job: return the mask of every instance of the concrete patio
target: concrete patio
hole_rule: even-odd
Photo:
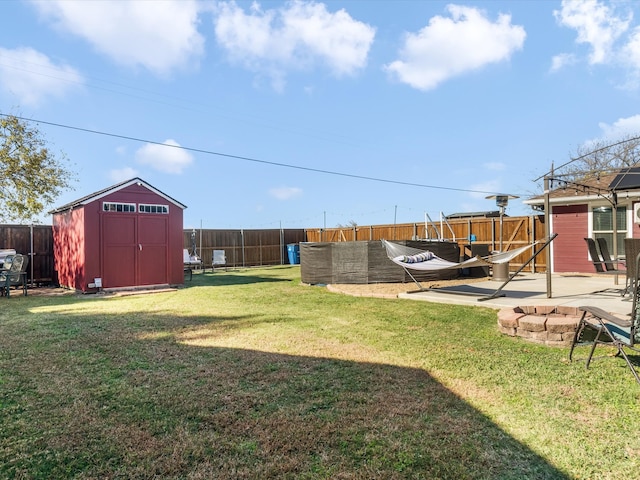
[[[629,315],[632,307],[631,295],[622,296],[622,291],[625,287],[625,275],[618,276],[617,285],[614,276],[606,275],[564,274],[552,274],[551,279],[551,299],[547,294],[547,278],[545,274],[520,273],[501,290],[502,296],[482,301],[478,299],[492,294],[505,282],[488,279],[480,282],[415,292],[398,294],[399,298],[433,302],[479,306],[498,309],[520,306],[536,306],[577,307],[585,305],[597,306],[609,312],[622,316]]]

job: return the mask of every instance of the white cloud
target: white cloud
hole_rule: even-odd
[[[625,118],[621,118],[610,125],[602,122],[598,125],[602,131],[602,139],[616,141],[628,136],[636,136],[640,135],[640,114]]]
[[[234,2],[219,2],[214,24],[217,41],[228,53],[232,60],[255,72],[268,76],[275,88],[282,89],[287,71],[313,68],[319,64],[327,66],[335,76],[352,75],[366,66],[368,53],[375,35],[375,28],[355,20],[343,9],[333,13],[329,12],[324,4],[299,0],[293,0],[281,8],[263,11],[258,3],[254,1],[248,14]]]
[[[295,187],[281,187],[277,188],[269,189],[269,194],[279,200],[287,200],[298,197],[302,195],[302,189]]]
[[[163,145],[157,144],[147,144],[136,151],[135,156],[137,162],[143,165],[147,165],[162,172],[180,174],[186,168],[193,163],[193,158],[185,149],[177,148],[181,146],[174,140],[168,138]]]
[[[501,179],[494,179],[492,180],[488,180],[484,182],[477,183],[469,187],[469,190],[474,190],[468,194],[473,198],[478,199],[485,199],[490,194],[489,192],[501,192]]]
[[[59,30],[81,37],[90,43],[97,50],[111,58],[116,63],[127,66],[141,66],[157,74],[165,75],[175,68],[187,66],[190,60],[202,54],[204,40],[197,30],[198,23],[199,3],[194,0],[167,0],[160,2],[95,0],[88,2],[61,0],[32,0],[32,3],[46,20],[53,23]]]
[[[475,8],[448,4],[447,9],[451,17],[434,16],[427,25],[417,33],[406,33],[404,44],[400,52],[400,59],[386,65],[385,69],[400,81],[420,90],[431,90],[448,79],[483,67],[490,64],[508,60],[515,51],[522,49],[526,35],[523,26],[511,25],[511,15],[500,14],[495,22],[491,22],[483,11]]]
[[[31,48],[25,47],[13,49],[5,49],[0,47],[0,88],[5,91],[18,97],[19,103],[28,106],[36,106],[40,104],[48,97],[62,97],[69,91],[76,88],[83,84],[84,80],[81,74],[73,68],[64,64],[55,64],[46,55]]]
[[[112,169],[109,173],[110,180],[116,183],[128,180],[139,176],[139,172],[131,167],[126,167],[119,169]]]
[[[632,71],[628,78],[626,87],[633,89],[639,88],[640,80],[640,27],[636,27],[630,35],[628,41],[624,47],[622,48],[620,57],[629,68]]]
[[[617,39],[627,30],[632,17],[630,12],[626,19],[616,16],[612,8],[599,1],[589,0],[563,0],[561,10],[553,12],[557,20],[562,25],[576,30],[577,34],[576,42],[589,45],[592,49],[589,58],[589,64],[600,64],[611,60],[613,46]]]
[[[556,72],[567,66],[575,64],[577,60],[575,55],[566,53],[555,55],[552,59],[552,63],[550,68],[550,72]]]

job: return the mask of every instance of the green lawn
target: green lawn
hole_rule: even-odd
[[[175,292],[118,297],[96,296],[14,296],[0,300],[0,478],[49,479],[53,478],[298,479],[446,479],[633,478],[640,470],[640,388],[622,360],[612,357],[595,359],[590,370],[584,368],[585,349],[577,351],[577,363],[567,363],[567,349],[546,347],[498,334],[495,310],[413,301],[352,297],[301,284],[297,265],[194,275],[192,282]]]

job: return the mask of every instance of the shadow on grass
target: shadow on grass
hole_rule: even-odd
[[[277,275],[254,275],[247,271],[235,272],[217,272],[213,273],[207,272],[194,272],[191,281],[187,275],[184,285],[186,289],[193,286],[223,286],[246,285],[261,283],[286,282],[290,281],[289,279],[281,278]]]
[[[101,331],[95,331],[97,320],[87,316],[67,316],[59,321],[75,333],[62,339],[48,334],[53,322],[43,322],[37,331],[1,330],[0,347],[6,352],[0,359],[3,387],[3,433],[0,442],[0,476],[32,478],[76,477],[109,478],[278,478],[351,478],[362,479],[427,478],[479,478],[570,478],[501,428],[490,419],[423,370],[365,362],[274,353],[216,345],[196,346],[183,344],[184,333],[213,320],[209,317],[172,318],[141,314],[135,323],[118,315],[100,317]]]

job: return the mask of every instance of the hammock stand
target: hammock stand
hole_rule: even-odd
[[[459,263],[447,261],[436,256],[430,252],[422,251],[411,247],[401,246],[382,239],[382,243],[390,260],[402,267],[409,276],[418,286],[419,290],[407,293],[415,293],[427,291],[438,291],[446,293],[469,295],[476,295],[475,293],[449,289],[443,289],[435,287],[423,288],[408,269],[427,271],[434,271],[438,270],[468,268],[480,266],[489,266],[507,262],[525,251],[538,245],[543,244],[517,271],[509,275],[508,279],[491,294],[478,298],[478,302],[506,296],[501,290],[514,278],[546,248],[556,238],[557,234],[553,234],[549,239],[537,241],[532,244],[513,250],[483,257],[478,256]],[[397,255],[402,251],[410,255]]]

